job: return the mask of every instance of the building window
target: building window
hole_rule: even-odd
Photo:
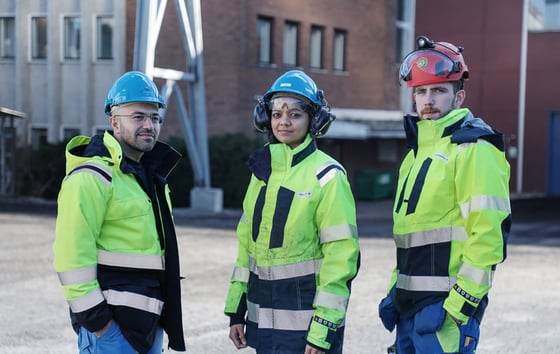
[[[15,17],[0,17],[0,58],[11,59],[15,58]]]
[[[31,131],[31,137],[30,135],[32,149],[37,150],[41,147],[47,145],[47,138],[48,132],[46,128],[32,128]]]
[[[42,16],[40,17],[31,17],[31,59],[43,59],[47,58],[47,18]]]
[[[314,69],[323,69],[323,55],[322,51],[323,45],[323,38],[324,28],[319,26],[312,26],[311,30],[310,47],[310,67]]]
[[[72,16],[73,17],[64,17],[64,59],[80,59],[80,39],[81,25],[80,18]]]
[[[74,137],[80,135],[80,129],[78,128],[64,128],[63,133],[63,137],[64,141],[68,141]]]
[[[560,31],[560,0],[529,0],[529,9],[527,25],[529,31]]]
[[[297,23],[293,22],[286,22],[284,28],[283,58],[283,64],[287,65],[296,66],[298,65],[298,37],[299,27]]]
[[[258,62],[261,64],[272,64],[272,35],[273,21],[271,18],[263,17],[259,17],[257,20],[257,28],[258,50]]]
[[[345,71],[346,69],[345,57],[346,51],[346,31],[337,29],[334,33],[333,54],[333,69],[337,71]]]
[[[113,38],[114,18],[111,16],[97,16],[96,30],[97,37],[96,35],[97,46],[96,51],[97,59],[113,59],[112,46]]]

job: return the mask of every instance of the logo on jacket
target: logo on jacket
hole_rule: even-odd
[[[297,192],[297,196],[301,198],[311,197],[312,195],[312,191],[299,191],[301,192]]]

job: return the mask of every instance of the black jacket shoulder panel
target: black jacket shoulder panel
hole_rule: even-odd
[[[475,117],[469,112],[460,125],[457,126],[455,131],[452,131],[451,142],[458,144],[475,142],[479,139],[483,139],[489,142],[501,151],[504,151],[504,143],[503,134],[489,126],[489,125],[480,118]]]

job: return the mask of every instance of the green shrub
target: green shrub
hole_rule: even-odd
[[[265,143],[260,139],[251,139],[240,133],[209,137],[209,151],[211,187],[223,189],[223,205],[227,208],[241,208],[241,204],[251,175],[246,163],[251,154]],[[172,201],[174,206],[190,206],[190,191],[194,185],[192,167],[185,146],[183,138],[172,138],[167,142],[183,155],[182,160],[168,178],[169,183],[172,194]]]
[[[211,187],[223,189],[224,201],[224,208],[240,208],[244,194],[250,178],[250,172],[246,165],[249,155],[265,143],[260,139],[251,139],[241,134],[227,134],[209,138],[209,151],[211,183]],[[63,179],[65,175],[65,150],[66,142],[58,144],[43,144],[39,150],[34,150],[30,147],[19,149],[16,154],[16,194],[20,196],[29,196],[47,199],[56,199]],[[190,206],[190,191],[194,185],[193,171],[182,136],[169,139],[168,144],[174,148],[183,155],[180,161],[168,178],[171,191],[172,202],[175,207],[185,207]]]
[[[35,150],[30,147],[18,148],[16,154],[16,164],[15,169],[16,183],[15,185],[16,195],[22,196],[37,197],[47,199],[56,199],[59,191],[62,180],[65,175],[65,150],[66,142],[57,144],[45,144],[39,149]]]

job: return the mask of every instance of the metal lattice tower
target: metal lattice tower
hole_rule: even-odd
[[[133,69],[145,72],[148,76],[167,80],[161,90],[162,97],[169,103],[171,99],[176,104],[183,130],[184,139],[194,174],[194,185],[197,193],[194,197],[191,190],[191,205],[201,209],[222,210],[221,201],[222,195],[221,190],[210,189],[210,176],[206,111],[203,57],[203,43],[200,0],[174,0],[175,5],[180,24],[183,42],[186,53],[185,71],[156,67],[154,66],[155,50],[168,0],[138,0],[137,5]],[[187,95],[189,106],[185,105],[181,88],[178,84],[179,80],[187,83],[188,89]],[[208,208],[207,204],[212,205]]]

